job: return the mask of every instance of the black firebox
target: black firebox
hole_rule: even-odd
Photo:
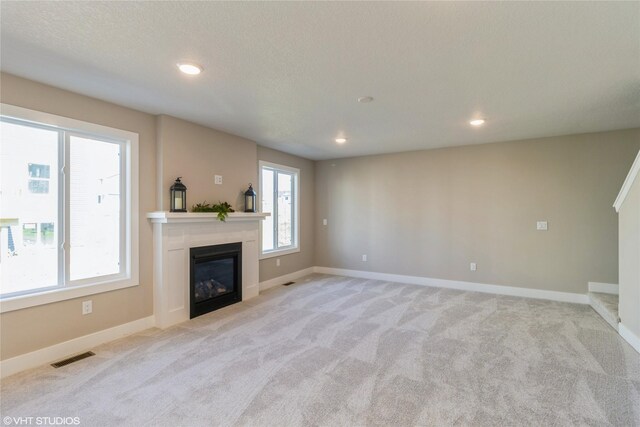
[[[242,242],[192,248],[190,250],[190,319],[242,300],[242,279],[241,274]]]

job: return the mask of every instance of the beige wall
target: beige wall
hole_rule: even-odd
[[[188,206],[200,201],[227,201],[242,211],[242,194],[249,182],[257,183],[257,159],[296,167],[301,170],[301,252],[280,257],[282,266],[276,267],[274,258],[260,261],[260,281],[317,265],[584,293],[587,281],[617,282],[617,216],[610,207],[640,145],[640,129],[621,131],[329,161],[315,162],[258,146],[254,142],[168,116],[154,116],[3,73],[0,75],[0,102],[135,132],[140,136],[140,286],[91,296],[94,313],[81,316],[81,298],[0,314],[0,356],[2,360],[152,315],[152,235],[146,212],[168,208],[168,190],[176,176],[182,176],[188,188]],[[549,220],[549,232],[535,232],[535,220]],[[214,174],[223,175],[223,185],[213,185]],[[468,272],[468,262],[478,262],[477,273]],[[633,309],[621,307],[623,321]],[[631,200],[638,206],[637,182]],[[368,254],[368,263],[361,262],[361,254]],[[328,218],[328,226],[322,226],[322,218]]]
[[[159,182],[163,183],[158,190],[158,196],[161,200],[158,204],[162,210],[169,210],[169,190],[176,177],[181,176],[183,182],[187,187],[187,206],[190,211],[191,206],[199,202],[217,203],[219,201],[226,201],[232,205],[235,210],[244,211],[243,195],[250,182],[257,183],[257,147],[255,142],[236,136],[165,115],[158,117],[157,128],[158,136]],[[222,175],[223,185],[214,185],[214,175]]]
[[[579,293],[586,293],[588,281],[618,283],[617,217],[611,206],[640,145],[640,129],[628,130],[384,155],[325,161],[316,163],[316,265],[323,266]],[[548,220],[548,232],[535,231],[536,220]],[[479,268],[475,273],[469,270],[469,262],[476,262]],[[368,254],[368,262],[362,262],[361,255]],[[322,226],[322,218],[328,218],[328,226]]]
[[[640,176],[636,176],[635,180],[619,212],[619,295],[619,314],[622,324],[640,338]]]
[[[152,240],[151,227],[145,216],[146,212],[154,210],[156,203],[156,151],[155,120],[153,116],[105,102],[2,73],[0,77],[0,102],[139,133],[139,149],[140,167],[139,190],[140,197],[139,208],[140,286],[90,296],[93,302],[93,313],[84,317],[81,313],[81,298],[0,314],[0,356],[2,360],[152,315],[153,308],[152,285]]]
[[[292,254],[260,260],[260,281],[265,281],[280,276],[314,266],[314,233],[315,199],[314,195],[315,187],[315,162],[285,153],[264,147],[258,145],[258,160],[266,161],[299,169],[300,173],[300,252]],[[276,261],[279,257],[281,262],[280,267],[276,266]]]

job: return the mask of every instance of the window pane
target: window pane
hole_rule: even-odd
[[[55,233],[55,228],[53,223],[41,223],[40,225],[41,241],[43,245],[51,245],[55,244],[55,239],[54,241]]]
[[[58,242],[58,173],[58,132],[7,122],[0,122],[0,293],[7,294],[58,285],[58,246],[49,242]],[[38,237],[38,225],[42,223],[51,224],[51,233],[46,244]]]
[[[74,136],[70,136],[70,145],[70,280],[76,280],[119,273],[120,269],[120,194],[120,146],[116,144]]]
[[[23,226],[23,246],[35,245],[37,241],[37,223],[24,223]]]
[[[49,193],[49,180],[29,180],[28,187],[29,185],[29,190],[31,193],[40,194],[45,194]]]
[[[278,247],[289,246],[293,244],[292,233],[293,226],[292,219],[293,197],[293,176],[289,174],[278,172],[277,177],[278,192],[277,196],[278,210],[278,227],[277,231]]]
[[[263,222],[262,245],[262,251],[274,250],[274,228],[273,207],[274,187],[273,189],[274,178],[274,174],[273,170],[263,169],[261,178],[262,180],[262,194],[259,196],[262,197],[262,212],[267,213],[271,213],[272,215],[265,218]]]
[[[29,177],[36,178],[45,178],[50,179],[50,165],[34,164],[30,163],[28,166],[29,173]]]

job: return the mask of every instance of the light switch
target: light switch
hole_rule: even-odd
[[[473,263],[470,263],[470,271],[477,271],[477,264],[475,262],[471,262]]]
[[[323,224],[325,227],[328,223],[327,219],[323,219]]]
[[[537,230],[540,231],[547,231],[548,229],[548,222],[546,221],[537,221]]]
[[[216,185],[221,185],[223,183],[223,179],[221,175],[215,175],[214,177],[214,181]]]

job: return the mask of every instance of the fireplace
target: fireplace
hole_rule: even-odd
[[[241,276],[242,242],[191,248],[190,249],[190,319],[242,300],[242,280]]]

